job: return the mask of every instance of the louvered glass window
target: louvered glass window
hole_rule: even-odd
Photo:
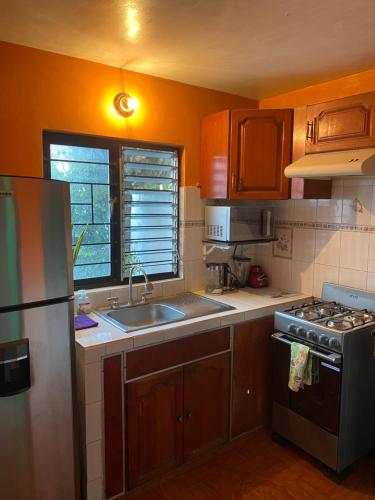
[[[178,276],[178,198],[179,150],[170,148],[99,137],[45,132],[43,136],[45,176],[54,179],[70,182],[70,203],[72,222],[73,248],[83,228],[87,228],[73,273],[76,288],[85,288],[116,285],[128,282],[131,265],[141,265],[152,280],[161,280]],[[136,267],[133,276],[136,281],[143,281],[143,275]]]
[[[178,262],[177,255],[178,213],[178,153],[174,151],[124,147],[122,151],[122,212],[121,216],[122,224],[122,278],[128,278],[131,265],[140,264],[150,276],[158,276],[171,277],[176,275]],[[141,274],[138,270],[134,275]]]

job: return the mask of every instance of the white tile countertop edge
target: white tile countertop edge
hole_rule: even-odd
[[[98,316],[93,312],[90,316],[100,324],[96,327],[82,330],[76,332],[76,345],[84,351],[85,364],[96,362],[103,356],[123,351],[127,351],[144,346],[179,338],[204,331],[231,325],[271,314],[276,310],[282,310],[309,297],[305,294],[295,294],[276,298],[266,295],[262,291],[254,290],[249,291],[241,290],[237,292],[218,296],[209,295],[203,291],[194,292],[200,295],[237,308],[214,315],[209,315],[132,332],[126,333]]]

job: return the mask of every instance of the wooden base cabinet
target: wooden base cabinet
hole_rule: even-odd
[[[271,377],[270,373],[271,367],[271,336],[274,330],[274,318],[271,316],[250,321],[236,326],[234,332],[233,361],[232,413],[232,438],[258,427],[269,423],[271,410]]]
[[[275,110],[227,110],[204,117],[202,121],[201,134],[201,198],[210,198],[236,200],[267,199],[287,199],[289,194],[289,181],[284,175],[284,169],[291,161],[292,135],[292,124],[293,110],[287,109],[277,109]]]
[[[186,366],[184,370],[184,457],[185,461],[228,440],[229,424],[229,394],[230,372],[230,353],[226,353],[219,356],[212,357]]]
[[[182,369],[176,369],[158,375],[150,376],[138,381],[127,384],[127,435],[128,457],[127,463],[128,467],[128,488],[131,489],[182,463],[183,459],[183,373]]]
[[[131,382],[126,385],[127,410],[127,451],[128,489],[131,489],[151,479],[212,447],[228,440],[229,430],[229,392],[230,370],[230,353],[225,353],[155,375]]]

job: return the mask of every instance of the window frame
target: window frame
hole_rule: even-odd
[[[182,147],[144,141],[138,141],[108,137],[61,132],[44,130],[42,134],[43,158],[43,173],[45,178],[51,179],[51,166],[50,145],[55,144],[67,146],[74,146],[92,148],[105,149],[109,151],[109,173],[110,197],[116,200],[110,222],[111,276],[74,280],[74,290],[126,285],[130,282],[128,277],[121,280],[121,205],[122,201],[121,194],[121,188],[122,148],[146,148],[150,150],[163,150],[177,153],[178,163],[177,167],[178,173],[177,205],[179,214],[180,202],[179,190],[180,184],[180,171]],[[177,217],[176,237],[177,241],[177,258],[176,273],[157,273],[148,275],[151,281],[158,281],[179,278],[179,234],[180,224],[179,217]],[[133,277],[133,282],[137,283],[145,281],[143,275]]]

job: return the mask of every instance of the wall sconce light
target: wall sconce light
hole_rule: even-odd
[[[114,99],[113,104],[116,110],[121,116],[126,117],[130,117],[138,107],[138,100],[125,93],[118,93]]]

